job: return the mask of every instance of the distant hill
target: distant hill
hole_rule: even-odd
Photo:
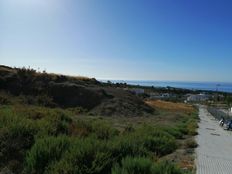
[[[89,114],[93,115],[112,116],[140,116],[152,114],[155,110],[149,106],[145,103],[138,97],[129,92],[119,88],[100,82],[93,78],[69,76],[62,75],[56,74],[49,74],[45,72],[36,72],[36,70],[24,68],[12,68],[4,65],[0,65],[0,89],[8,92],[14,96],[23,96],[28,102],[28,104],[34,104],[43,105],[49,107],[76,108],[76,107],[80,108],[84,110]]]

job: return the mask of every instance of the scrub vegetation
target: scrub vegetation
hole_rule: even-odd
[[[187,157],[179,156],[173,159],[172,155],[176,155],[179,149],[183,149],[188,152],[196,146],[191,139],[196,133],[197,123],[197,111],[192,107],[186,105],[187,110],[180,108],[174,111],[160,106],[154,106],[150,100],[147,104],[141,101],[143,110],[148,110],[150,114],[139,116],[118,115],[120,116],[95,115],[83,105],[76,105],[73,107],[62,107],[50,97],[44,93],[35,95],[27,95],[23,93],[15,94],[5,89],[1,89],[0,96],[0,172],[4,173],[29,174],[74,174],[78,173],[85,174],[103,174],[107,173],[118,174],[146,173],[147,174],[180,174],[189,173],[194,171],[194,166],[186,167],[183,163],[183,158]],[[150,110],[156,110],[152,114]],[[193,155],[190,152],[188,156]],[[135,101],[139,101],[136,97]],[[117,92],[112,92],[116,95]]]

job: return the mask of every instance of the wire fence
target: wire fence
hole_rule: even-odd
[[[223,117],[227,120],[232,119],[230,115],[222,111],[217,108],[213,107],[209,107],[207,108],[209,113],[215,117],[215,118],[219,120]]]

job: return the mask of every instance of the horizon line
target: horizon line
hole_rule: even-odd
[[[162,79],[164,80],[150,79],[123,79],[117,78],[119,79],[113,78],[115,79],[109,78],[103,78],[91,77],[87,75],[76,74],[72,73],[58,72],[52,72],[48,70],[45,67],[45,72],[49,74],[54,74],[68,76],[74,76],[72,77],[78,76],[90,78],[95,78],[95,79],[100,81],[102,80],[107,81],[105,80],[118,81],[134,81],[143,82],[154,82],[152,81],[161,82],[181,82],[198,83],[215,83],[220,85],[220,83],[224,83],[231,84],[232,82],[232,81],[215,81],[197,80],[168,80]],[[42,69],[33,67],[34,66],[14,66],[2,64],[0,64],[0,66],[4,66],[12,68],[31,68],[35,70],[37,71],[35,72],[42,72]]]
[[[102,80],[107,81],[105,80],[114,81],[123,81],[127,82],[125,81],[142,82],[184,82],[199,83],[215,83],[219,85],[221,84],[219,83],[232,83],[232,80],[231,82],[227,81],[210,81],[198,80],[200,81],[194,80],[155,80],[147,79],[143,80],[139,79],[114,79],[100,78],[96,78],[96,79],[101,81]]]

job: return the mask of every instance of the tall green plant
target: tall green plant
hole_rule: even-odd
[[[61,158],[63,154],[69,147],[71,142],[70,141],[68,137],[62,136],[58,136],[60,137],[48,137],[40,139],[37,140],[32,148],[28,153],[26,159],[25,173],[43,173],[49,165],[61,159]]]

